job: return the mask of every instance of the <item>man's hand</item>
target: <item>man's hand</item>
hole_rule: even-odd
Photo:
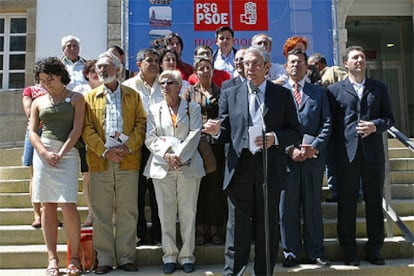
[[[275,144],[275,138],[273,134],[274,133],[269,132],[267,133],[266,134],[266,148],[268,148]],[[263,136],[259,136],[255,138],[255,143],[257,147],[262,148],[264,147],[263,142]]]
[[[209,119],[206,123],[204,123],[203,127],[202,132],[208,134],[212,136],[217,136],[219,133],[221,124],[220,120],[216,119],[218,120]]]
[[[362,138],[364,138],[375,132],[376,132],[376,127],[374,123],[369,121],[365,121],[361,120],[358,124],[357,128],[356,129],[358,134],[361,135]]]
[[[115,163],[119,163],[126,157],[129,152],[128,148],[124,145],[121,145],[110,149],[106,152],[105,157],[106,159],[110,160]]]
[[[314,147],[310,145],[301,144],[301,149],[302,155],[303,155],[305,159],[312,158],[314,158],[318,152],[318,150]]]
[[[301,162],[305,160],[305,158],[301,150],[297,148],[291,148],[288,153],[291,159],[296,162]]]

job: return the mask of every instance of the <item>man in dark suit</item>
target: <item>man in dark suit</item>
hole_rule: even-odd
[[[385,263],[384,258],[379,254],[384,241],[384,218],[382,208],[382,204],[384,177],[384,153],[382,133],[392,126],[394,121],[386,85],[376,80],[366,78],[366,58],[361,46],[351,46],[346,49],[343,58],[344,65],[348,72],[347,78],[328,87],[332,101],[331,109],[333,120],[333,127],[332,140],[334,145],[337,168],[338,216],[337,230],[339,241],[344,252],[345,264],[359,266],[359,261],[355,237],[356,227],[356,210],[359,184],[361,178],[364,185],[363,194],[365,205],[368,241],[365,248],[367,261],[373,264],[381,265]]]
[[[300,209],[302,205],[303,221],[303,235],[304,247],[308,257],[312,263],[327,266],[331,264],[325,259],[323,241],[324,237],[321,201],[321,192],[326,156],[327,143],[331,132],[331,113],[326,89],[322,86],[310,84],[304,80],[307,72],[307,58],[306,53],[299,49],[294,49],[287,54],[286,69],[289,77],[285,87],[291,90],[291,94],[295,100],[299,120],[301,127],[301,145],[296,145],[289,149],[288,170],[288,180],[281,205],[281,234],[284,257],[283,267],[292,267],[298,265],[302,249]]]
[[[234,62],[236,70],[235,77],[234,77],[229,80],[227,80],[222,83],[221,90],[223,90],[230,87],[238,85],[245,82],[246,78],[244,72],[244,54],[247,49],[248,48],[242,48],[237,51],[235,55]]]
[[[242,275],[248,265],[251,242],[254,237],[255,243],[254,271],[256,275],[267,275],[264,210],[264,200],[262,187],[264,179],[263,172],[262,148],[266,147],[268,155],[268,166],[267,183],[268,189],[269,245],[270,250],[269,267],[273,270],[278,250],[278,208],[280,192],[286,184],[286,169],[287,161],[286,148],[296,143],[299,139],[299,124],[294,103],[290,91],[265,79],[266,73],[270,66],[270,56],[263,48],[253,47],[246,50],[244,57],[244,64],[245,74],[248,82],[223,90],[219,102],[219,120],[210,120],[204,126],[204,132],[211,134],[217,142],[229,143],[226,161],[225,176],[223,185],[228,197],[228,220],[226,238],[224,275]],[[261,134],[253,135],[252,130],[266,125],[266,145]],[[256,103],[261,106],[256,109]],[[252,231],[254,222],[255,231]]]

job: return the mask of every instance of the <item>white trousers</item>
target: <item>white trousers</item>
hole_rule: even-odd
[[[162,232],[163,263],[177,263],[182,264],[195,262],[194,249],[195,251],[195,228],[197,201],[201,178],[185,178],[180,170],[174,171],[170,170],[165,178],[161,179],[153,179],[154,188],[157,201],[158,209]],[[178,213],[182,243],[182,248],[178,251],[176,240],[176,225],[177,213]]]

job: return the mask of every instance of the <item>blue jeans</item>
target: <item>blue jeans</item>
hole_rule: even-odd
[[[32,164],[34,149],[30,141],[29,136],[29,130],[26,130],[24,143],[24,147],[22,159],[22,165],[27,167],[32,166]],[[41,129],[39,129],[39,137],[41,134]]]

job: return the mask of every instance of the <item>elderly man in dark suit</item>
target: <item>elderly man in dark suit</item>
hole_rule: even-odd
[[[321,192],[326,156],[327,145],[331,130],[331,113],[326,89],[321,86],[311,84],[305,81],[305,77],[307,70],[307,58],[306,53],[299,49],[294,49],[287,54],[286,68],[289,78],[284,86],[290,89],[292,96],[295,100],[299,120],[301,127],[302,143],[289,149],[288,172],[288,181],[281,206],[281,234],[285,260],[282,266],[289,267],[297,266],[302,250],[300,207],[302,207],[303,219],[303,237],[304,247],[308,257],[312,263],[328,266],[330,262],[325,259],[323,241],[324,237],[321,201]]]
[[[338,223],[337,228],[339,241],[344,252],[345,264],[359,266],[359,261],[355,237],[356,227],[356,208],[360,178],[364,184],[363,194],[365,205],[368,241],[365,246],[366,260],[372,264],[381,265],[385,264],[384,258],[380,255],[380,251],[384,241],[384,218],[382,208],[382,204],[384,177],[384,150],[382,138],[382,133],[394,124],[394,120],[386,84],[366,77],[366,59],[362,46],[352,46],[347,48],[343,57],[344,66],[348,71],[348,77],[344,80],[336,83],[328,87],[332,101],[333,132],[331,138],[334,144],[337,169],[338,215]]]
[[[268,266],[273,270],[278,250],[278,208],[280,192],[286,184],[286,169],[287,161],[286,148],[298,142],[300,133],[296,110],[290,91],[265,79],[266,73],[271,65],[269,54],[261,48],[253,47],[246,50],[244,57],[244,69],[248,82],[223,90],[219,102],[219,121],[210,120],[204,126],[204,131],[212,135],[218,142],[229,143],[226,162],[225,177],[223,185],[228,197],[228,219],[225,252],[225,266],[223,275],[242,275],[247,267],[252,237],[255,241],[255,247],[254,270],[256,275],[267,275],[264,209],[264,199],[262,187],[264,179],[263,171],[262,148],[266,147],[268,155],[268,169],[267,180],[268,187],[269,242],[270,254]],[[261,127],[266,125],[266,146],[261,134],[254,135],[253,130]],[[255,231],[252,231],[254,222]]]

